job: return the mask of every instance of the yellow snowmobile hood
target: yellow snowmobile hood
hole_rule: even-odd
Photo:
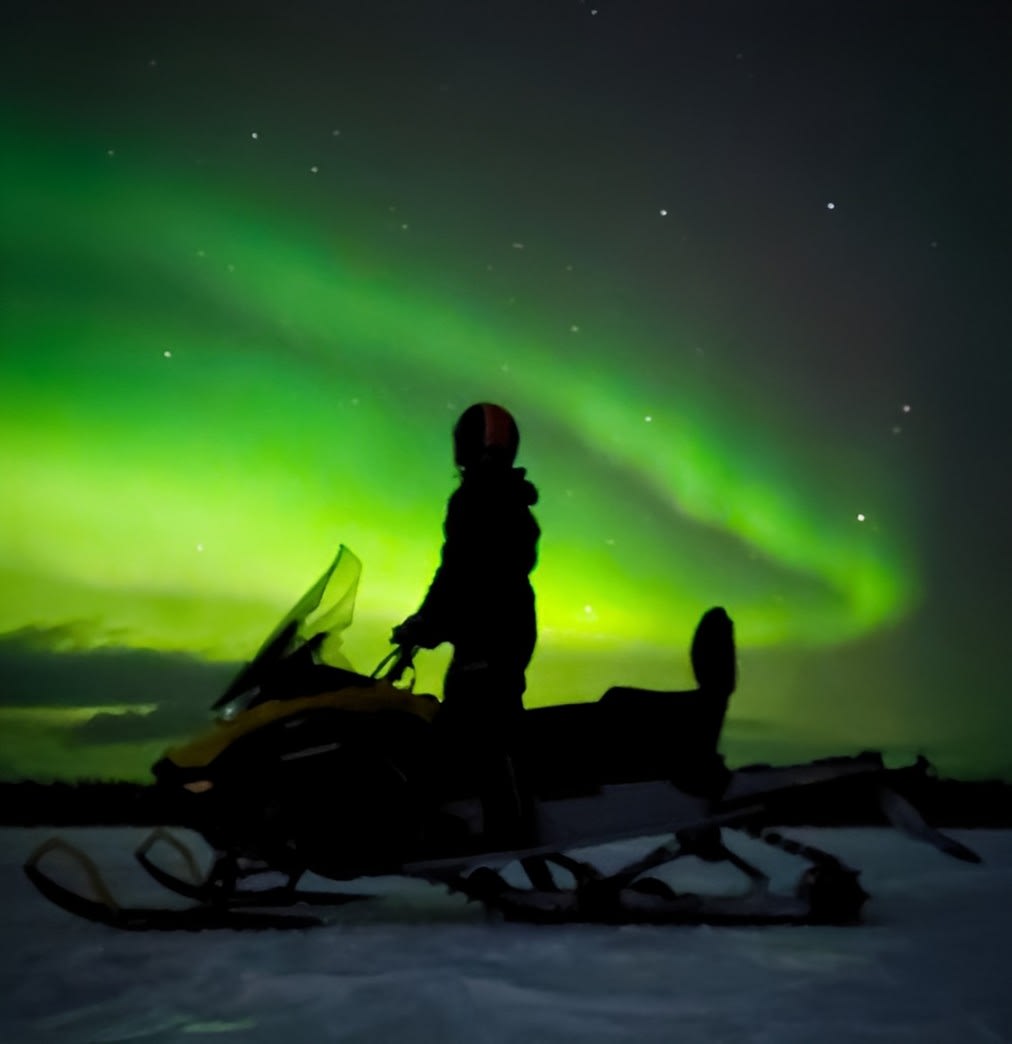
[[[295,699],[267,701],[241,713],[231,721],[219,720],[204,732],[186,743],[170,748],[164,756],[180,768],[197,768],[208,765],[236,740],[264,726],[307,711],[325,708],[363,713],[374,713],[382,711],[397,711],[414,715],[431,724],[441,705],[437,698],[429,694],[419,694],[380,680],[373,685],[348,687],[335,691]]]

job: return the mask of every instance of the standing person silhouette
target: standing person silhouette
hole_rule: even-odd
[[[520,434],[514,418],[502,406],[480,402],[463,411],[453,430],[454,458],[461,478],[447,505],[441,561],[419,609],[393,630],[392,641],[400,646],[434,648],[445,641],[453,645],[453,655],[444,680],[442,717],[472,751],[485,798],[483,802],[488,828],[500,835],[515,834],[523,817],[511,752],[517,739],[526,682],[525,673],[537,641],[535,598],[529,578],[537,560],[540,529],[531,510],[539,495],[523,469],[514,467]]]

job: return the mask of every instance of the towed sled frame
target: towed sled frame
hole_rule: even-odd
[[[867,754],[769,770],[743,770],[733,775],[725,808],[669,826],[669,839],[641,857],[606,875],[587,861],[547,845],[415,862],[399,868],[402,875],[444,886],[510,921],[543,924],[586,923],[612,924],[747,925],[858,924],[868,895],[859,883],[859,872],[823,849],[789,838],[764,822],[800,792],[810,797],[830,788],[875,786],[882,808],[895,828],[964,862],[980,862],[977,853],[927,824],[915,808],[887,784],[908,770],[887,770],[877,755]],[[333,922],[329,909],[372,899],[367,893],[299,889],[297,873],[280,885],[260,889],[244,887],[245,880],[276,871],[272,867],[248,862],[230,854],[219,854],[205,876],[188,846],[165,828],[156,828],[135,851],[138,862],[159,885],[192,901],[190,907],[134,907],[118,902],[93,861],[84,852],[59,837],[41,843],[25,863],[25,873],[43,896],[73,915],[125,931],[159,931],[307,929]],[[677,892],[653,873],[688,855],[737,867],[747,882],[744,892],[726,896]],[[725,845],[722,829],[731,828],[805,861],[793,894],[773,893],[766,874]],[[78,865],[87,877],[91,895],[79,893],[58,882],[40,865],[56,853]],[[169,845],[187,868],[187,879],[166,871],[150,854],[157,845]],[[510,885],[495,869],[515,860],[524,868],[532,887]],[[584,839],[585,846],[630,836],[626,829]],[[559,875],[572,883],[558,884]]]

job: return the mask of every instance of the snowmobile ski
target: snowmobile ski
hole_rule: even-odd
[[[228,855],[219,857],[209,875],[202,875],[196,858],[188,846],[166,828],[155,828],[135,851],[135,858],[152,879],[170,891],[201,903],[239,907],[278,907],[300,903],[323,906],[338,906],[371,898],[369,894],[332,891],[310,891],[296,887],[298,878],[291,875],[284,885],[256,889],[239,887],[237,882],[263,874],[275,873],[272,867],[261,865],[245,865]],[[174,849],[186,866],[191,880],[186,880],[166,870],[150,857],[149,853],[156,843],[162,843]]]
[[[307,914],[290,914],[255,911],[224,904],[205,903],[177,909],[166,907],[141,907],[122,905],[114,898],[108,885],[93,860],[78,848],[59,838],[54,838],[42,843],[31,855],[24,865],[26,874],[41,894],[56,905],[78,917],[118,929],[130,931],[201,931],[211,929],[252,930],[302,929],[319,926],[324,923],[320,917]],[[38,864],[43,857],[52,851],[62,851],[83,869],[95,894],[91,897],[69,889],[41,870]]]

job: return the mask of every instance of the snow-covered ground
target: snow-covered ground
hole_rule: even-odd
[[[402,1044],[429,1042],[634,1042],[816,1044],[911,1041],[920,1044],[981,1044],[1012,1040],[1012,832],[955,831],[985,857],[982,867],[959,863],[899,835],[879,830],[793,831],[864,868],[863,882],[873,895],[864,927],[728,929],[652,927],[532,927],[490,922],[476,906],[413,882],[381,882],[384,898],[336,911],[334,925],[307,932],[274,933],[130,934],[75,920],[38,897],[20,871],[21,861],[48,831],[0,830],[0,889],[3,896],[0,971],[0,1038],[4,1043],[145,1041],[358,1042]],[[63,831],[98,857],[115,886],[135,902],[159,902],[162,893],[132,862],[131,851],[145,830],[96,829]],[[615,862],[636,847],[627,843],[601,851],[601,862]],[[700,869],[684,865],[679,883],[686,884]],[[773,852],[778,875],[790,865]],[[710,888],[727,883],[706,875]]]

